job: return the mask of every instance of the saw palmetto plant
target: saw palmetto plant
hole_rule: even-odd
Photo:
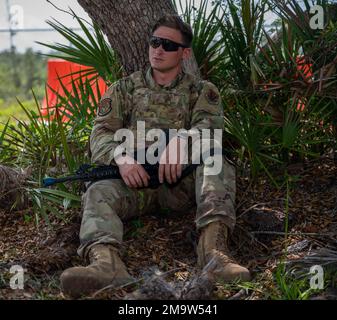
[[[236,151],[241,157],[246,157],[253,176],[262,170],[270,172],[267,168],[274,165],[276,159],[281,161],[285,166],[291,162],[322,154],[335,143],[334,136],[337,92],[336,87],[336,46],[337,25],[333,19],[327,20],[324,30],[311,30],[309,11],[312,4],[305,0],[302,6],[296,1],[234,1],[227,1],[231,14],[221,27],[222,36],[227,44],[226,48],[230,62],[225,74],[226,83],[223,92],[227,130],[240,144]],[[272,9],[280,19],[280,28],[272,34],[264,27],[263,18],[266,8]],[[328,1],[319,1],[326,13],[333,7]],[[242,109],[242,96],[248,101]],[[261,150],[267,151],[261,158]],[[266,115],[272,117],[266,122]],[[258,149],[259,153],[251,151]]]

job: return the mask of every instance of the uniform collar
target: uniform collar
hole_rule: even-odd
[[[185,73],[181,70],[181,71],[174,80],[170,83],[166,85],[159,85],[154,79],[152,73],[152,67],[149,67],[146,72],[145,78],[148,85],[151,89],[158,88],[160,88],[171,89],[175,87],[181,82],[184,77]]]

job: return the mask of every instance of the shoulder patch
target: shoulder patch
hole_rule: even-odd
[[[218,104],[219,100],[219,94],[215,91],[212,89],[208,89],[207,93],[206,91],[206,95],[207,101],[211,104]]]
[[[98,115],[100,116],[104,116],[108,114],[112,111],[112,100],[110,98],[106,98],[102,100],[101,100],[98,106]]]

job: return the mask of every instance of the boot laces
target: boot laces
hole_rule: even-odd
[[[112,248],[108,247],[103,249],[101,247],[100,250],[97,250],[97,248],[92,248],[89,252],[89,258],[91,262],[97,261],[103,258],[104,258],[105,255],[108,254],[112,260],[112,251],[111,253]],[[102,250],[107,251],[102,253]]]
[[[228,251],[227,242],[228,231],[227,226],[223,224],[220,224],[216,226],[216,234],[217,232],[216,239],[216,245],[215,256],[216,256],[221,259],[222,263],[235,263],[235,261],[230,255]]]

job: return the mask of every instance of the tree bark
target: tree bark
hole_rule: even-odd
[[[83,7],[90,17],[102,30],[106,35],[111,46],[116,52],[120,62],[123,67],[124,75],[128,75],[136,71],[145,69],[149,66],[148,55],[148,40],[153,25],[160,17],[166,14],[175,14],[176,12],[172,3],[170,0],[78,0],[79,4]],[[184,70],[199,76],[198,67],[194,56],[184,63]]]
[[[23,191],[26,178],[27,180],[27,175],[19,172],[9,167],[4,166],[0,164],[0,208],[11,210],[14,206],[16,210],[17,209],[21,209],[27,207],[28,200],[26,195]]]

